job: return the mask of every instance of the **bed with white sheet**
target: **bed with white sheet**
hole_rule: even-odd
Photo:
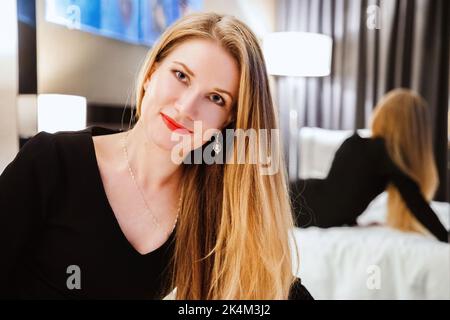
[[[438,241],[431,236],[402,232],[385,226],[385,216],[387,195],[383,193],[373,201],[367,209],[358,219],[358,227],[339,227],[324,229],[313,227],[303,229],[295,228],[294,237],[299,250],[300,268],[295,273],[316,299],[450,299],[450,245]],[[352,132],[348,131],[333,131],[314,128],[305,128],[299,133],[301,154],[299,171],[302,178],[320,178],[326,176],[334,154],[339,146]],[[446,228],[450,230],[450,204],[441,202],[432,202],[432,207]],[[365,130],[360,133],[366,137],[369,133]],[[298,261],[294,261],[294,271]]]

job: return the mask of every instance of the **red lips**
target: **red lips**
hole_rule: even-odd
[[[172,131],[179,130],[180,132],[180,133],[184,131],[184,133],[192,133],[194,132],[190,130],[185,127],[166,115],[162,113],[160,113],[161,116],[167,127]]]

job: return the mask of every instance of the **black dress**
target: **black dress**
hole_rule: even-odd
[[[160,299],[170,292],[164,289],[169,273],[168,266],[174,245],[174,232],[163,245],[148,254],[142,255],[135,250],[122,232],[107,198],[98,168],[92,136],[115,133],[119,131],[98,127],[90,127],[85,130],[52,134],[41,132],[27,142],[0,176],[0,250],[1,254],[0,269],[0,296],[4,298],[49,299]],[[308,298],[307,290],[300,285],[293,293],[294,298]]]
[[[423,196],[417,183],[399,169],[390,158],[382,138],[362,138],[356,133],[342,143],[336,152],[329,173],[325,179],[300,179],[290,183],[290,190],[297,227],[317,226],[325,228],[329,227],[356,224],[357,217],[367,208],[371,201],[386,189],[388,183],[392,183],[399,191],[407,206],[420,223],[441,241],[448,242],[448,233]]]

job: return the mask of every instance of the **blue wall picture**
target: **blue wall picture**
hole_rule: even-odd
[[[203,5],[203,0],[46,0],[45,17],[47,21],[65,26],[71,29],[76,29],[135,44],[151,46],[166,28],[179,18],[189,13],[201,10]]]

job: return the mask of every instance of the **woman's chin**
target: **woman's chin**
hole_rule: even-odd
[[[153,141],[155,145],[159,147],[162,151],[165,151],[170,152],[176,144],[176,142],[170,141],[170,137],[169,139],[161,137],[154,137]]]
[[[164,134],[158,133],[151,136],[154,144],[159,147],[162,151],[172,152],[173,148],[177,147],[181,142],[177,141],[172,141],[171,139],[171,135],[169,134]]]
[[[158,147],[162,152],[166,152],[170,154],[172,159],[177,163],[182,159],[183,159],[193,150],[201,147],[203,143],[201,140],[197,141],[197,140],[192,141],[194,135],[185,135],[183,134],[175,135],[172,140],[172,132],[166,132],[166,130],[161,130],[159,131],[155,130],[150,132],[149,137],[152,141],[152,143]]]

